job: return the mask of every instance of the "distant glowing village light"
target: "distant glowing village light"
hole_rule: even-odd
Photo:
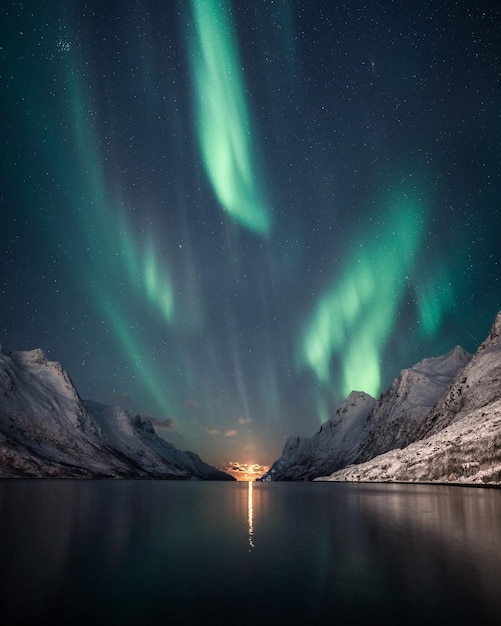
[[[249,463],[240,463],[235,461],[231,461],[225,466],[220,469],[230,474],[239,481],[253,481],[259,478],[269,470],[269,466]]]

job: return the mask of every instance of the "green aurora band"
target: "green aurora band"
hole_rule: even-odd
[[[445,265],[431,274],[428,281],[419,285],[416,291],[417,298],[420,314],[420,322],[422,331],[426,337],[432,337],[436,335],[440,329],[445,315],[453,308],[455,300],[451,276]]]
[[[109,328],[113,330],[120,346],[131,364],[136,375],[140,377],[162,410],[167,414],[170,408],[165,383],[151,364],[151,360],[144,352],[134,330],[134,321],[128,313],[131,307],[125,306],[120,291],[125,292],[126,301],[136,298],[139,302],[144,298],[163,320],[166,325],[170,324],[174,315],[174,300],[170,274],[165,266],[160,263],[157,249],[151,236],[145,245],[138,245],[138,235],[127,223],[121,203],[114,199],[107,188],[92,122],[82,111],[89,110],[82,86],[76,78],[76,72],[68,72],[70,127],[74,129],[73,141],[78,162],[74,171],[79,172],[82,188],[72,198],[83,198],[86,202],[85,210],[91,219],[83,220],[79,226],[96,263],[93,267],[80,270],[86,274],[86,282],[94,302],[104,316]],[[111,275],[122,281],[122,289],[117,292],[110,290],[106,283],[106,276]],[[110,246],[110,233],[118,232],[116,244]],[[75,199],[71,199],[72,212],[78,212]]]
[[[168,266],[162,253],[160,235],[143,234],[133,228],[126,216],[127,208],[107,185],[94,122],[89,114],[92,88],[79,78],[78,66],[69,55],[57,60],[60,66],[61,76],[59,89],[54,89],[54,101],[47,102],[46,90],[34,88],[24,108],[20,107],[10,113],[19,126],[29,125],[30,149],[46,166],[48,174],[46,178],[54,183],[50,187],[43,181],[39,189],[37,185],[16,185],[22,206],[31,207],[31,217],[43,223],[51,213],[51,204],[57,204],[64,208],[58,221],[51,222],[54,237],[64,245],[65,232],[71,232],[80,254],[73,256],[75,275],[79,276],[97,314],[101,316],[104,325],[112,333],[131,366],[134,376],[140,379],[165,415],[171,412],[171,394],[162,375],[155,368],[150,355],[144,349],[135,312],[147,304],[152,314],[166,327],[171,327],[175,316],[174,290]],[[36,110],[47,111],[44,131],[31,119],[29,104]],[[42,67],[39,74],[39,84],[51,82]],[[67,136],[61,136],[59,129],[62,125],[72,130]]]
[[[380,392],[381,380],[381,369],[380,364],[383,351],[391,335],[395,319],[407,289],[409,276],[412,272],[412,265],[422,241],[425,213],[419,199],[414,195],[400,191],[388,199],[380,232],[375,232],[369,243],[352,255],[340,281],[336,281],[320,300],[303,333],[299,352],[301,365],[311,368],[320,383],[327,386],[332,386],[332,361],[337,355],[342,371],[342,385],[334,384],[346,396],[353,390],[361,390],[374,396]]]
[[[196,107],[198,140],[206,172],[218,200],[231,217],[246,228],[260,235],[268,235],[270,228],[270,216],[256,184],[256,174],[251,123],[247,105],[237,46],[232,35],[233,27],[229,8],[225,2],[218,0],[192,0],[192,4],[196,34],[193,38],[191,52],[192,70],[196,94]]]

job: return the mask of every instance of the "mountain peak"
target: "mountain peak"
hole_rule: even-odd
[[[341,405],[337,410],[336,413],[340,413],[345,412],[351,405],[351,407],[369,404],[374,403],[375,399],[371,395],[367,393],[362,391],[352,390],[345,399]]]
[[[328,468],[338,468],[368,460],[389,450],[406,446],[415,439],[423,421],[457,376],[473,358],[459,344],[442,356],[425,358],[410,368],[402,370],[390,387],[376,400],[367,393],[355,390],[350,393],[329,420],[323,424],[318,432],[311,437],[288,437],[281,457],[274,462],[270,470],[263,476],[263,480],[309,480]]]
[[[38,348],[28,351],[12,351],[9,356],[18,363],[30,364],[39,365],[37,364],[43,365],[47,364],[48,361],[46,356],[42,349]]]
[[[457,345],[446,354],[436,357],[430,357],[423,359],[409,369],[424,374],[428,377],[445,376],[447,377],[454,376],[460,368],[464,367],[471,359],[472,355],[465,351],[461,346]]]
[[[330,473],[340,467],[344,467],[352,461],[358,450],[360,435],[370,412],[376,402],[369,394],[359,391],[352,391],[331,418],[320,426],[320,430],[312,437],[289,437],[286,441],[282,455],[272,466],[268,472],[260,478],[264,481],[287,480],[309,480],[325,473]]]
[[[492,344],[501,344],[501,311],[499,311],[496,316],[495,320],[493,324],[490,332],[488,336],[479,348],[480,351],[484,349]]]
[[[328,480],[368,481],[447,482],[470,484],[501,484],[501,457],[499,443],[501,420],[501,311],[497,315],[489,335],[466,365],[458,370],[454,378],[429,412],[425,413],[417,423],[418,427],[398,446],[392,440],[390,446],[381,447],[382,435],[393,432],[394,428],[391,418],[396,410],[407,418],[409,411],[395,393],[381,415],[381,427],[373,438],[379,453],[359,457],[353,465],[333,474]],[[447,357],[459,357],[459,366],[464,355],[457,346]],[[426,382],[426,387],[438,379],[433,377]],[[371,414],[369,423],[374,419]]]

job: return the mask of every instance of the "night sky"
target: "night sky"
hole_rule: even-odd
[[[67,370],[81,396],[154,417],[158,432],[179,448],[193,450],[209,463],[270,463],[279,456],[287,435],[313,435],[353,388],[378,396],[403,369],[426,357],[441,355],[459,344],[472,353],[488,333],[501,303],[501,8],[498,2],[284,0],[103,0],[48,2],[3,2],[0,12],[0,77],[2,110],[0,212],[0,341],[4,349],[25,350],[40,347]]]

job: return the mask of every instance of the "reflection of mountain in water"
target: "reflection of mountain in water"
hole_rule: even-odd
[[[394,542],[400,544],[395,556],[407,564],[402,569],[408,578],[407,584],[420,589],[431,600],[444,581],[452,580],[457,587],[475,595],[480,593],[492,598],[498,597],[501,547],[501,535],[499,531],[500,500],[498,491],[489,489],[465,488],[460,489],[435,485],[401,485],[361,486],[352,496],[360,510],[365,514],[373,532],[378,534],[383,545],[389,550]],[[472,611],[478,611],[478,623],[484,623],[481,617],[483,609],[481,602],[472,604]]]
[[[18,480],[0,482],[0,537],[4,538],[0,563],[2,590],[2,626],[25,624],[166,624],[173,620],[185,624],[205,623],[209,615],[221,624],[256,625],[278,623],[324,624],[332,622],[361,626],[374,623],[401,626],[403,620],[415,624],[467,626],[498,626],[501,609],[497,572],[501,571],[501,542],[496,525],[501,517],[501,501],[496,490],[413,485],[368,485],[316,482],[266,483],[218,482],[214,481]]]

